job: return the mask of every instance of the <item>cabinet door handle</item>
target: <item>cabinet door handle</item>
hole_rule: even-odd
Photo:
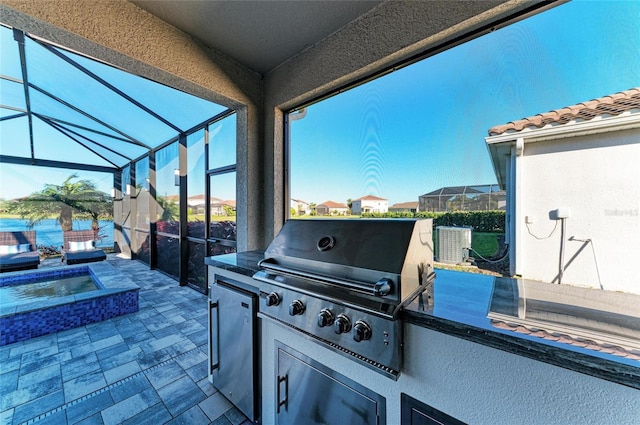
[[[279,414],[281,406],[284,406],[284,409],[287,410],[288,400],[288,375],[283,376],[277,376],[277,399],[278,403],[277,408],[277,414]],[[282,398],[281,386],[284,382],[284,398]]]
[[[219,368],[219,314],[218,316],[219,308],[219,303],[216,301],[209,300],[209,312],[211,328],[210,333],[210,356],[211,361],[210,368],[210,373]],[[215,324],[213,323],[215,318]]]

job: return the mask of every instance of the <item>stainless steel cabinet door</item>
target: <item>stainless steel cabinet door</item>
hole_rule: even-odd
[[[255,418],[254,405],[254,329],[255,305],[251,296],[216,284],[210,287],[210,369],[214,386],[249,418]]]
[[[298,353],[292,354],[286,351],[293,351],[288,347],[283,345],[277,349],[278,374],[276,385],[277,402],[276,414],[277,424],[282,425],[318,424],[329,425],[381,425],[385,423],[385,401],[383,397],[342,376],[320,364]]]

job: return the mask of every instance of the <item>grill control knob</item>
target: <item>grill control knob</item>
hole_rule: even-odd
[[[295,300],[290,304],[289,309],[289,314],[290,316],[301,315],[305,312],[305,307],[302,301],[298,300]]]
[[[372,332],[371,328],[366,322],[358,320],[354,326],[354,332],[353,337],[354,341],[359,342],[370,339]]]
[[[333,328],[335,333],[337,334],[348,333],[351,329],[352,325],[350,320],[346,315],[340,314],[339,314],[335,320],[333,324]]]
[[[331,310],[325,308],[321,310],[317,317],[317,325],[322,328],[322,327],[331,326],[334,322],[335,318],[333,312],[332,314]]]
[[[276,306],[280,304],[280,296],[275,292],[270,292],[266,297],[266,306]]]

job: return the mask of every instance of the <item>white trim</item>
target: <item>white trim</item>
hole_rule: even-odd
[[[507,191],[511,190],[511,199],[514,204],[510,211],[512,212],[510,219],[513,230],[513,236],[511,241],[514,251],[510,258],[515,263],[510,266],[512,274],[518,276],[522,275],[522,259],[525,253],[523,253],[522,238],[523,229],[520,217],[522,217],[522,196],[523,178],[522,163],[524,159],[524,138],[518,138],[511,149],[511,155],[509,163],[512,178]]]
[[[524,150],[524,144],[525,142],[523,138],[521,136],[520,138],[516,139],[515,150],[515,154],[518,158],[519,157],[523,156]]]
[[[526,128],[522,130],[498,135],[485,137],[486,144],[490,145],[508,142],[512,142],[518,138],[523,138],[525,143],[529,143],[568,137],[573,137],[615,131],[619,131],[637,128],[640,128],[640,113],[630,111],[614,117],[596,117],[588,121],[573,121],[563,124],[550,124],[541,128]]]

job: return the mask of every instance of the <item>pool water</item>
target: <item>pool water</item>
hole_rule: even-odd
[[[1,304],[17,303],[25,301],[38,299],[43,300],[71,295],[97,290],[98,287],[90,275],[84,275],[67,277],[39,282],[28,283],[17,285],[6,286],[0,287],[0,300]]]
[[[28,273],[8,273],[0,277],[0,347],[40,336],[79,327],[135,312],[139,310],[138,286],[107,262],[100,262],[86,266],[57,268]]]

